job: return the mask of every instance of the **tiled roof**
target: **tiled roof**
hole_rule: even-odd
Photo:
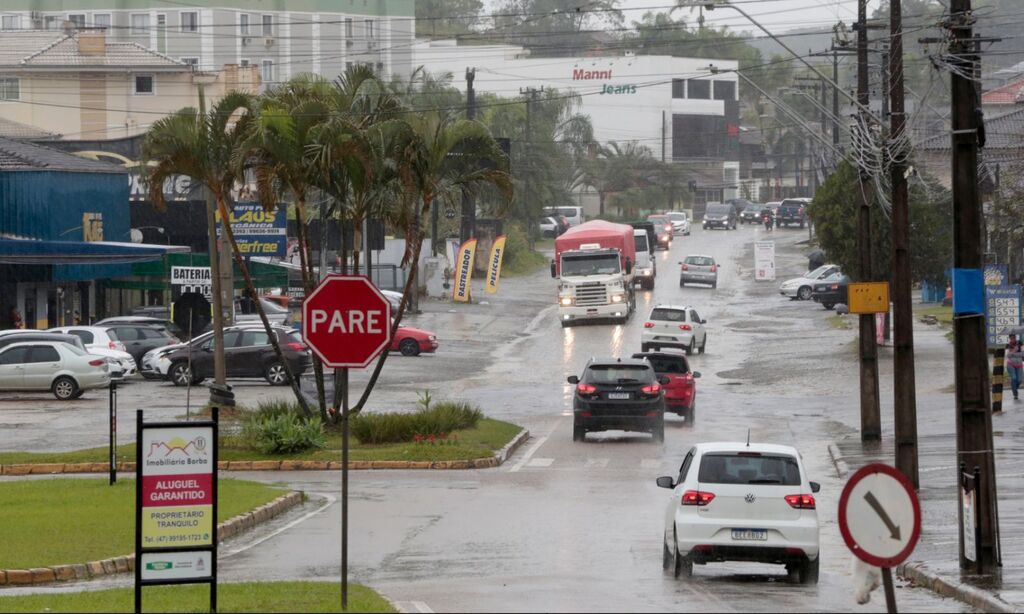
[[[1024,148],[1024,107],[995,117],[986,117],[984,122],[986,141],[984,150],[998,150]],[[947,132],[924,140],[915,146],[921,150],[938,151],[951,149],[951,135]]]
[[[7,119],[0,117],[0,137],[15,139],[34,140],[53,138],[59,136],[32,126],[23,124]]]
[[[186,71],[192,69],[187,65],[162,54],[147,49],[137,43],[105,40],[105,55],[84,55],[79,51],[78,32],[67,33],[54,31],[16,31],[0,33],[0,66],[22,67],[26,68],[35,66],[52,68],[65,66],[84,67],[100,66],[153,68],[158,67],[178,67]]]
[[[50,170],[76,172],[122,173],[128,172],[123,166],[88,159],[58,150],[22,141],[0,138],[0,171],[9,170]]]
[[[1024,102],[1024,80],[1017,80],[1010,83],[983,93],[982,96],[982,104],[1012,104]]]

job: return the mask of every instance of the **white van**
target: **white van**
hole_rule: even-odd
[[[571,226],[576,226],[581,224],[586,221],[583,211],[583,207],[579,206],[561,206],[557,207],[546,207],[543,211],[543,215],[553,215],[557,214],[565,217]]]
[[[648,231],[644,229],[634,229],[634,235],[636,254],[636,259],[634,267],[634,281],[644,289],[653,291],[655,283],[655,258],[651,248],[651,243],[648,235]]]

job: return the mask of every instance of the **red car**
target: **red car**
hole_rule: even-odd
[[[666,376],[671,381],[663,386],[665,398],[666,411],[675,413],[685,418],[686,425],[692,428],[695,423],[696,378],[701,376],[700,372],[692,372],[685,355],[659,352],[645,352],[632,355],[636,359],[645,359],[650,362],[658,376]]]
[[[423,352],[432,353],[436,351],[438,347],[438,342],[435,334],[424,330],[403,326],[399,326],[395,334],[389,351],[398,351],[405,356],[416,356]]]

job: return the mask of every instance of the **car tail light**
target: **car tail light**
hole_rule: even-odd
[[[653,383],[655,384],[648,385],[641,388],[641,392],[646,395],[658,395],[661,391],[661,387],[660,383]]]
[[[787,503],[792,507],[796,509],[816,509],[816,505],[814,497],[809,494],[798,494],[794,495],[788,495],[784,497]]]
[[[831,287],[832,290],[838,290],[839,286],[838,284],[833,284]]]
[[[805,551],[801,548],[793,547],[786,547],[784,550],[786,554],[793,555],[806,555]]]
[[[688,265],[685,263],[684,262],[681,266],[681,269],[685,271],[688,270]]]
[[[101,359],[95,359],[88,362],[90,366],[98,367],[102,366],[107,363],[106,362],[105,360]]]
[[[758,452],[739,452],[738,451],[737,456],[742,457],[760,457],[762,453]]]
[[[646,412],[646,417],[657,417],[658,413],[657,411],[650,411]]]
[[[111,340],[108,344],[108,348],[112,350],[114,350],[118,349],[117,347],[117,343]]]
[[[596,386],[589,384],[583,383],[579,383],[576,388],[577,392],[581,395],[591,395],[596,394],[597,390]]]
[[[592,412],[588,411],[581,411],[580,414],[581,417],[592,417]]]
[[[299,352],[305,351],[308,348],[304,344],[297,342],[290,342],[286,344],[286,347],[294,351]]]
[[[688,324],[682,324],[680,325],[679,326],[680,330],[688,331],[692,330],[691,326]]]
[[[717,272],[717,265],[713,264],[712,264],[710,268],[710,272],[714,273]]]
[[[645,328],[652,328],[654,327],[654,323],[652,322],[645,322],[644,327]]]
[[[688,506],[705,506],[711,502],[715,498],[714,494],[709,492],[688,490],[681,496],[681,505]]]

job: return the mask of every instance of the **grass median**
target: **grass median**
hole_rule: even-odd
[[[351,461],[422,461],[467,460],[490,456],[510,442],[521,429],[518,425],[482,417],[475,428],[453,431],[456,437],[454,444],[437,445],[427,441],[386,444],[363,444],[351,437],[350,457]],[[341,436],[331,430],[327,435],[326,448],[293,454],[263,454],[229,437],[223,441],[219,451],[219,458],[226,461],[259,460],[340,460]],[[107,460],[108,447],[101,447],[65,452],[0,452],[0,465],[35,463],[72,463],[103,462]],[[135,444],[118,446],[118,457],[121,462],[135,462]]]
[[[73,479],[65,478],[10,481],[0,484],[0,499],[3,511],[4,535],[0,549],[0,569],[19,569],[81,563],[125,555],[134,550],[134,510],[135,480],[122,480],[110,486],[105,479]],[[249,511],[282,495],[287,491],[260,483],[231,479],[219,479],[218,523]]]
[[[218,610],[224,612],[341,612],[338,582],[253,582],[244,583],[220,584],[218,588]],[[0,597],[0,612],[133,612],[133,588],[96,591]],[[177,586],[149,587],[143,590],[143,612],[209,612],[208,588],[204,585]],[[364,586],[349,584],[349,612],[396,612],[389,602],[376,592]]]

